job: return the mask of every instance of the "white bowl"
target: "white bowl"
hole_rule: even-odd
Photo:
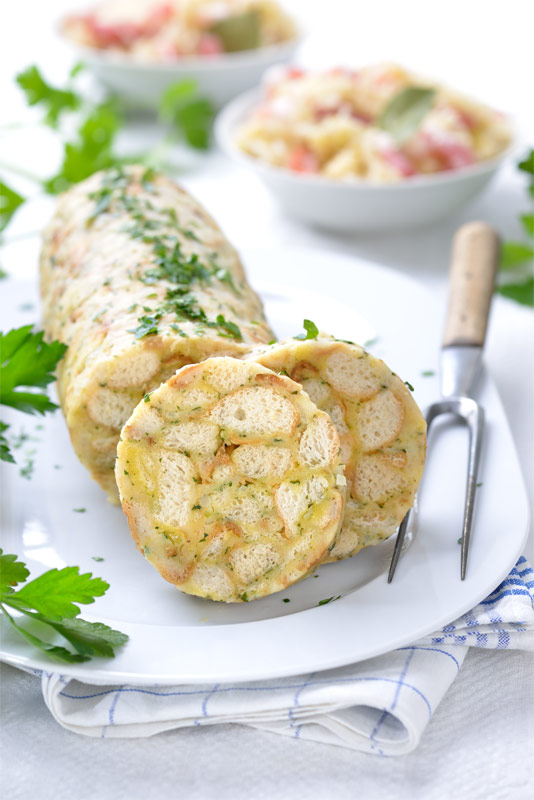
[[[235,99],[217,117],[215,127],[216,138],[222,150],[243,165],[253,170],[273,194],[285,211],[304,222],[327,229],[344,232],[378,231],[417,227],[439,220],[463,207],[485,188],[514,147],[513,143],[496,158],[454,171],[414,177],[392,184],[382,184],[359,180],[348,182],[336,181],[315,175],[297,174],[287,169],[270,165],[246,154],[235,144],[235,134],[238,126],[243,123],[261,99],[261,90],[255,89]]]
[[[219,108],[240,93],[258,84],[264,71],[273,65],[290,61],[300,43],[300,38],[296,37],[288,41],[247,51],[223,54],[211,57],[184,57],[178,61],[170,63],[141,62],[120,54],[107,54],[98,50],[74,45],[79,58],[86,63],[102,83],[133,106],[145,109],[156,109],[161,95],[165,88],[173,83],[189,79],[195,79],[200,94],[208,98]]]

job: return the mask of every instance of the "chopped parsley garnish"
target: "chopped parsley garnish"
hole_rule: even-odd
[[[142,338],[148,335],[157,334],[158,330],[158,326],[157,324],[161,316],[162,315],[154,315],[150,316],[141,316],[138,321],[139,325],[134,329],[129,329],[129,332],[135,333],[135,338],[138,339]]]
[[[27,458],[27,459],[23,467],[19,471],[20,476],[28,480],[32,479],[35,464],[33,458]]]
[[[405,384],[411,392],[413,392],[415,391],[413,386],[410,382],[406,381],[404,381]]]
[[[152,192],[154,191],[154,187],[153,182],[157,176],[156,172],[153,167],[148,167],[144,172],[141,178],[141,183],[145,191]]]
[[[219,332],[219,336],[223,336],[228,338],[232,338],[239,341],[242,341],[242,335],[240,330],[238,326],[234,323],[228,320],[220,313],[216,318],[216,326],[217,326],[225,331],[225,333]],[[211,326],[216,327],[211,323],[207,323]]]
[[[180,243],[176,241],[172,247],[165,245],[161,239],[156,239],[153,246],[156,266],[148,269],[141,278],[142,282],[149,285],[163,279],[176,284],[189,285],[195,280],[208,281],[210,277],[210,270],[200,263],[197,253],[186,257],[182,252]]]
[[[379,341],[379,337],[375,335],[375,337],[369,339],[364,342],[363,347],[365,349],[367,349],[371,347]],[[353,343],[349,342],[347,343],[351,344]]]
[[[138,318],[138,326],[130,330],[137,340],[159,332],[159,323],[162,317],[171,314],[179,320],[196,322],[205,327],[218,329],[218,335],[242,341],[242,335],[238,326],[219,313],[214,321],[209,319],[191,292],[191,287],[195,282],[208,283],[214,278],[229,285],[238,294],[229,271],[218,266],[211,256],[209,266],[202,263],[197,253],[184,254],[180,241],[159,228],[169,224],[191,239],[197,240],[196,235],[179,227],[176,212],[172,207],[164,210],[168,223],[146,215],[153,208],[138,197],[125,193],[131,180],[120,167],[105,174],[100,188],[89,196],[97,202],[88,223],[92,222],[98,214],[117,203],[132,217],[134,224],[123,229],[134,238],[139,238],[153,247],[154,265],[144,270],[139,279],[148,286],[164,281],[174,284],[176,288],[168,288],[162,302],[155,308],[143,306],[144,314]],[[155,171],[144,172],[141,182],[155,179]],[[172,322],[171,327],[184,337],[188,335]],[[202,335],[204,331],[200,327],[195,333]],[[150,235],[150,231],[158,230],[158,234]],[[129,310],[135,310],[135,303]]]
[[[341,598],[341,594],[337,596],[332,596],[323,600],[319,601],[318,606],[322,606],[334,601],[335,601]]]
[[[305,333],[299,334],[292,338],[299,340],[304,340],[317,339],[319,332],[319,330],[313,321],[304,318],[303,322],[303,326]]]
[[[86,662],[93,657],[115,657],[114,649],[128,642],[128,636],[99,622],[91,623],[78,617],[80,610],[77,604],[92,604],[95,598],[103,595],[110,585],[99,578],[93,578],[91,573],[79,574],[79,567],[68,566],[62,569],[52,569],[28,582],[29,572],[26,566],[15,554],[4,554],[0,548],[0,609],[16,632],[36,647],[55,660],[71,663]],[[50,627],[72,646],[73,650],[47,642],[21,625],[20,620],[12,615],[12,610]],[[17,584],[25,584],[16,590]]]
[[[222,283],[226,283],[232,290],[236,294],[240,296],[241,292],[237,289],[235,285],[232,277],[228,270],[224,268],[218,267],[213,263],[213,276]]]
[[[108,170],[103,174],[101,185],[99,189],[89,194],[89,198],[95,201],[95,204],[92,215],[88,218],[88,224],[92,223],[97,216],[110,208],[114,196],[114,192],[118,189],[123,189],[127,187],[128,183],[128,178],[121,165]]]

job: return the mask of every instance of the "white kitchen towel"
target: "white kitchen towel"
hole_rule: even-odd
[[[226,723],[239,723],[298,738],[339,745],[381,756],[403,755],[415,749],[432,715],[459,671],[470,645],[492,649],[534,649],[534,571],[522,556],[510,574],[492,594],[471,611],[442,630],[411,645],[363,662],[334,670],[274,680],[247,683],[176,686],[88,685],[56,673],[40,673],[45,702],[57,721],[71,731],[93,737],[110,738],[147,737],[170,729]]]

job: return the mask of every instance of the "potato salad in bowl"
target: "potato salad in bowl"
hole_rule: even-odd
[[[61,29],[65,39],[101,82],[130,106],[153,111],[158,109],[162,93],[174,84],[186,81],[195,87],[199,95],[219,107],[246,90],[258,84],[266,69],[291,61],[301,40],[292,20],[275,0],[104,0],[84,13],[73,14],[62,20]]]
[[[420,227],[457,212],[485,188],[509,153],[515,137],[508,117],[433,81],[417,77],[398,65],[381,64],[357,69],[337,68],[315,73],[295,67],[274,67],[264,75],[262,86],[233,100],[217,117],[216,132],[220,147],[243,166],[253,171],[275,197],[284,212],[314,226],[347,233],[379,231]]]
[[[179,0],[107,0],[87,12],[66,17],[62,27],[65,35],[83,47],[123,55],[136,61],[159,63],[172,62],[187,57],[212,57],[227,53],[240,52],[278,44],[294,38],[296,33],[293,22],[274,0]]]
[[[433,82],[418,78],[398,65],[380,64],[356,70],[337,68],[322,72],[308,72],[295,68],[273,70],[265,77],[263,98],[236,132],[236,143],[244,152],[271,165],[340,181],[363,180],[378,183],[391,183],[418,176],[460,169],[498,156],[510,143],[510,127],[502,114]]]

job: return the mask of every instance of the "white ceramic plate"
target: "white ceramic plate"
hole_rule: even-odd
[[[391,184],[372,183],[364,180],[341,182],[314,175],[295,173],[288,169],[272,166],[241,151],[235,143],[235,132],[262,99],[262,89],[254,89],[233,100],[216,118],[215,133],[219,145],[229,156],[257,174],[285,211],[302,221],[322,228],[345,232],[391,230],[422,226],[439,220],[462,208],[484,190],[503,162],[517,146],[512,144],[496,158],[460,169],[434,175],[422,175]]]
[[[273,65],[286,63],[292,59],[300,43],[300,38],[296,37],[289,41],[252,50],[234,53],[228,53],[213,57],[187,57],[171,63],[140,62],[126,56],[110,54],[94,49],[80,47],[67,40],[74,48],[79,59],[85,62],[102,83],[133,107],[153,110],[157,108],[162,93],[170,84],[184,80],[194,79],[200,94],[210,99],[216,107],[220,107],[236,96],[259,83],[264,71]]]
[[[33,575],[55,566],[76,565],[108,580],[112,588],[92,606],[83,607],[83,617],[103,621],[131,635],[130,641],[113,660],[99,660],[60,669],[81,679],[117,683],[160,684],[250,680],[321,670],[369,658],[417,639],[456,618],[493,590],[512,567],[524,545],[528,521],[527,501],[512,440],[498,395],[489,377],[482,378],[478,396],[488,412],[488,433],[481,466],[479,491],[467,578],[460,582],[460,550],[457,542],[461,528],[467,445],[464,429],[452,426],[434,434],[423,487],[419,530],[402,558],[392,585],[385,582],[393,541],[369,549],[347,561],[321,567],[315,575],[285,591],[249,604],[219,604],[182,594],[164,581],[134,548],[121,509],[110,506],[74,456],[60,412],[38,421],[20,414],[3,415],[16,432],[21,426],[39,441],[28,440],[16,453],[23,464],[25,451],[35,449],[35,472],[30,482],[20,477],[18,468],[3,463],[0,478],[3,494],[3,545],[5,552],[16,552],[28,563]],[[244,253],[250,279],[263,296],[270,321],[280,336],[297,334],[305,316],[341,338],[364,340],[378,336],[371,350],[416,387],[416,398],[423,406],[438,395],[437,378],[420,376],[423,371],[436,368],[442,309],[424,288],[399,274],[356,259],[303,250],[282,250]],[[31,321],[37,313],[26,305],[37,302],[33,285],[5,281],[2,288],[4,327]],[[0,658],[19,666],[59,669],[16,637],[4,622]],[[343,599],[318,607],[319,600],[341,594]]]

